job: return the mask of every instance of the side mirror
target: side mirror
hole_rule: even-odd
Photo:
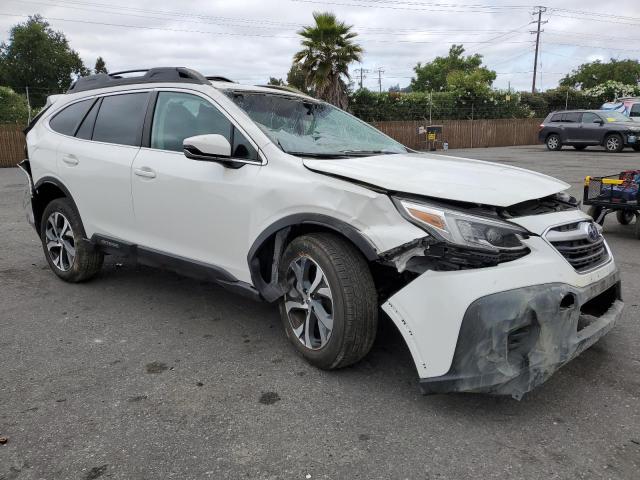
[[[605,122],[601,119],[596,119],[598,120],[594,120],[593,123],[601,125],[605,124],[603,123]]]
[[[217,134],[208,134],[189,137],[183,140],[183,151],[185,156],[190,159],[210,161],[222,161],[230,159],[231,155],[231,146],[229,142],[224,136]]]

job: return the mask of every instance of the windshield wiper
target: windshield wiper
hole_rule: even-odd
[[[341,150],[340,153],[344,155],[351,156],[359,156],[380,155],[396,154],[400,152],[396,152],[385,150]]]
[[[344,158],[349,155],[340,152],[332,153],[305,152],[293,151],[285,151],[285,153],[292,155],[304,157],[331,159],[332,158]]]

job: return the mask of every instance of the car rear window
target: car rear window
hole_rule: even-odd
[[[123,145],[139,146],[141,142],[142,130],[149,94],[148,92],[116,95],[104,97],[98,112],[93,131],[92,140]]]
[[[582,113],[576,112],[568,112],[570,113],[565,113],[563,117],[563,121],[569,123],[577,123],[581,122],[581,119]]]
[[[49,122],[50,127],[57,132],[66,135],[73,136],[78,126],[93,103],[94,99],[89,99],[74,103],[63,109],[52,118]]]

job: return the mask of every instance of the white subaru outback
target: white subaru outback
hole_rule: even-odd
[[[362,121],[326,103],[283,88],[239,85],[221,77],[207,77],[186,68],[156,68],[145,71],[95,75],[79,79],[66,94],[50,98],[46,109],[27,127],[27,159],[20,164],[29,177],[28,217],[39,234],[49,266],[63,281],[87,281],[101,269],[104,254],[121,255],[143,263],[214,281],[228,289],[271,302],[279,301],[284,328],[293,345],[310,363],[324,369],[342,368],[365,357],[375,339],[380,307],[396,325],[411,352],[425,393],[471,391],[522,396],[607,333],[622,313],[619,273],[599,228],[566,192],[568,184],[538,173],[492,163],[413,152]]]

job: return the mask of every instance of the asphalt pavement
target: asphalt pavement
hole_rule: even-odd
[[[275,305],[250,301],[213,285],[109,258],[100,276],[85,284],[64,284],[48,269],[38,237],[22,217],[23,175],[16,169],[0,169],[0,435],[8,440],[0,446],[0,480],[51,479],[473,479],[636,479],[640,478],[640,240],[635,239],[633,226],[619,226],[611,216],[604,228],[622,274],[626,311],[613,331],[521,401],[475,394],[424,396],[419,393],[417,375],[408,350],[392,325],[383,325],[371,353],[357,366],[334,372],[324,372],[307,365],[286,340]],[[583,176],[613,173],[629,168],[640,168],[640,152],[609,154],[599,150],[548,152],[541,146],[450,151],[446,154],[495,161],[547,173],[572,183],[572,193],[580,195]]]

